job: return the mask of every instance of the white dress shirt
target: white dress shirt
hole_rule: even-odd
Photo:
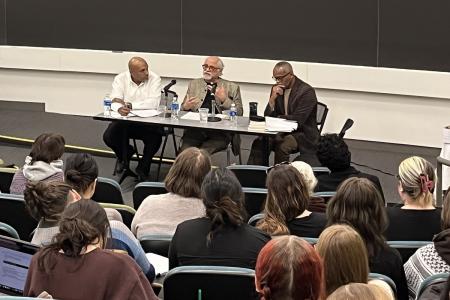
[[[132,104],[132,109],[157,109],[160,101],[161,93],[161,80],[160,76],[150,70],[148,80],[141,82],[138,86],[132,79],[129,71],[125,71],[125,72],[118,74],[115,78],[112,85],[112,91],[109,98],[113,99],[116,98],[121,99]],[[113,103],[111,109],[116,112],[122,105],[119,103]]]

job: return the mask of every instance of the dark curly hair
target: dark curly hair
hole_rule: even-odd
[[[332,172],[337,171],[344,170],[350,166],[351,158],[351,154],[346,143],[343,138],[336,134],[326,134],[321,136],[319,140],[317,154],[318,159],[322,166],[329,168]]]

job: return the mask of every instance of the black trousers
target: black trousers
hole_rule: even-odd
[[[129,139],[138,139],[143,141],[144,145],[143,155],[138,164],[137,168],[145,174],[149,173],[152,158],[158,150],[162,141],[163,132],[162,128],[149,125],[120,122],[111,122],[103,135],[103,139],[106,145],[113,150],[119,160],[124,161],[125,158],[131,158],[134,152],[133,148],[129,143]],[[124,140],[128,148],[127,149],[125,154]]]

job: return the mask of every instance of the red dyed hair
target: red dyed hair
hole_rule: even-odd
[[[276,300],[280,299],[287,300],[299,299],[320,300],[325,299],[325,288],[323,266],[321,258],[312,246],[304,240],[295,236],[283,236],[271,240],[263,247],[258,256],[255,272],[255,279],[256,289],[261,295],[261,300]]]

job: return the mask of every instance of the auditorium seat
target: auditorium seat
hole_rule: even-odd
[[[244,187],[243,189],[242,187],[245,197],[245,207],[247,214],[247,218],[251,218],[250,217],[259,213],[264,209],[264,206],[265,200],[267,196],[267,189],[263,188],[250,188]]]
[[[20,237],[16,229],[6,223],[0,222],[0,235],[6,236],[17,239],[20,239]]]
[[[129,206],[121,204],[105,203],[100,203],[100,205],[104,208],[109,208],[117,210],[120,214],[122,218],[123,222],[127,227],[131,229],[131,224],[134,217],[136,213],[135,209]]]
[[[19,170],[17,168],[1,167],[0,170],[0,192],[5,193],[9,193],[10,191],[10,186],[15,173]]]
[[[104,203],[125,204],[123,199],[122,192],[120,185],[116,181],[112,179],[102,177],[98,177],[97,182],[96,188],[93,197],[92,195],[92,200],[100,203]]]
[[[387,241],[387,244],[391,247],[397,249],[401,255],[403,263],[406,263],[409,258],[416,252],[416,250],[422,247],[432,243],[431,241]]]
[[[133,191],[133,204],[135,209],[137,210],[146,197],[150,195],[157,195],[167,193],[167,191],[163,182],[143,182],[136,185]]]
[[[397,289],[395,284],[393,280],[389,277],[385,275],[377,273],[369,273],[369,280],[380,280],[388,284],[392,291],[395,297],[396,297],[397,293]]]
[[[325,203],[327,204],[331,199],[333,197],[336,195],[336,191],[326,191],[322,192],[315,192],[313,195],[313,197],[316,197],[323,198]]]
[[[420,285],[416,295],[416,299],[420,299],[420,298],[426,289],[434,285],[439,284],[443,284],[447,281],[450,274],[448,273],[439,273],[430,276],[424,279]]]
[[[266,179],[267,175],[266,173],[268,168],[267,166],[249,165],[231,165],[226,167],[234,173],[241,184],[242,187],[255,188],[266,188]]]
[[[38,225],[38,221],[34,220],[29,214],[26,210],[25,205],[25,201],[22,195],[0,194],[0,222],[3,222],[11,226],[16,229],[21,239],[27,241],[31,241],[32,233]]]
[[[244,300],[259,299],[255,290],[255,274],[254,270],[244,268],[213,266],[182,266],[170,270],[166,275],[163,287],[165,300],[184,299],[204,299],[227,300],[231,299],[236,300]]]
[[[152,253],[160,255],[168,258],[168,254],[171,240],[173,236],[171,235],[147,235],[142,237],[139,240],[142,247],[146,253]]]

